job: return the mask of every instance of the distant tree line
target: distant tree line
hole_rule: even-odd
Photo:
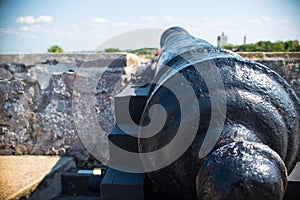
[[[117,48],[108,48],[103,51],[107,52],[121,52],[121,50]]]
[[[226,44],[221,47],[223,48],[237,52],[259,52],[257,51],[264,52],[287,52],[300,51],[300,46],[298,41],[293,41],[289,40],[291,41],[278,41],[273,43],[269,41],[260,41],[256,43],[241,45]],[[125,52],[133,53],[139,55],[150,55],[158,48],[140,48],[142,49],[129,50],[123,51]],[[64,52],[62,48],[57,45],[52,45],[48,50],[49,53],[62,53]],[[120,52],[123,50],[121,50],[117,48],[108,48],[103,51],[106,52]]]
[[[141,49],[129,50],[123,50],[124,51],[122,52],[126,52],[133,53],[139,55],[151,55],[152,52],[158,49],[156,48],[139,48]],[[121,50],[117,48],[108,48],[103,51],[105,52],[121,52],[122,50]]]
[[[133,50],[128,50],[129,53],[133,53],[139,55],[150,55],[155,51],[159,49],[157,48],[143,48],[139,49]]]
[[[269,41],[260,41],[260,42],[249,44],[242,45],[238,45],[226,44],[221,47],[223,48],[238,52],[258,52],[256,51],[265,52],[283,52],[300,51],[300,46],[298,42],[299,41],[288,41],[284,42],[282,41],[278,41],[273,43]]]

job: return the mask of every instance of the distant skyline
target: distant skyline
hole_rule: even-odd
[[[0,53],[45,53],[51,45],[59,45],[65,52],[95,50],[101,44],[119,34],[130,31],[147,28],[158,29],[164,29],[174,26],[181,26],[195,36],[206,40],[216,46],[218,35],[224,34],[228,36],[228,43],[236,44],[243,44],[246,35],[248,44],[268,40],[273,42],[300,39],[300,0],[234,0],[222,1],[212,0],[208,1],[200,0],[193,1],[189,0],[183,1],[170,0],[160,1],[156,0],[148,1],[121,1],[111,0],[107,1],[85,0],[12,0],[0,0]],[[150,44],[139,44],[140,48]],[[157,42],[153,47],[159,47]]]

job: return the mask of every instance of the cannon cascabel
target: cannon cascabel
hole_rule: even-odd
[[[185,140],[172,142],[179,139],[175,136],[181,130],[187,137],[195,132],[194,138],[185,152],[169,165],[159,170],[147,173],[152,182],[172,199],[282,199],[287,185],[287,176],[293,169],[297,161],[299,149],[299,101],[294,92],[284,79],[267,67],[255,62],[242,58],[234,53],[223,49],[216,48],[204,40],[191,36],[187,31],[179,27],[174,27],[165,31],[161,37],[161,52],[158,62],[158,66],[144,111],[142,115],[140,125],[144,126],[152,122],[148,112],[153,105],[160,104],[165,108],[167,116],[164,126],[156,135],[148,138],[139,138],[139,149],[140,153],[158,151],[168,144],[168,149],[160,152],[161,160],[167,159],[174,154],[179,146],[184,146]],[[185,91],[184,80],[177,77],[184,78],[192,89],[194,95]],[[150,129],[140,129],[138,134],[153,135]],[[150,157],[142,161],[146,165],[157,165]],[[218,104],[218,92],[223,92],[225,102]],[[218,85],[217,77],[221,77],[222,86]],[[179,98],[175,91],[180,93]],[[221,123],[219,119],[224,119]]]

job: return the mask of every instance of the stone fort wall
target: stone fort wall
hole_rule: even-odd
[[[72,102],[74,96],[73,92],[75,80],[79,86],[81,81],[86,81],[91,79],[97,79],[98,83],[96,89],[92,91],[83,88],[75,95],[91,95],[95,96],[95,111],[98,122],[104,131],[109,133],[114,123],[112,107],[112,98],[114,89],[118,86],[123,69],[126,64],[126,56],[124,53],[116,54],[95,54],[32,54],[0,55],[0,155],[20,155],[24,154],[43,155],[68,155],[75,156],[80,167],[90,167],[98,163],[94,157],[90,155],[79,138],[74,121]],[[243,57],[251,59],[261,63],[271,68],[281,75],[293,88],[300,98],[300,52],[292,53],[256,53],[238,53]]]

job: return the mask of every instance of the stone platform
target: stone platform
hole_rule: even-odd
[[[59,195],[61,191],[61,184],[60,177],[61,173],[76,167],[74,159],[71,157],[47,156],[0,156],[0,199],[6,199],[4,200],[15,199],[19,199],[23,197],[28,198],[30,195],[30,199],[51,199]]]

